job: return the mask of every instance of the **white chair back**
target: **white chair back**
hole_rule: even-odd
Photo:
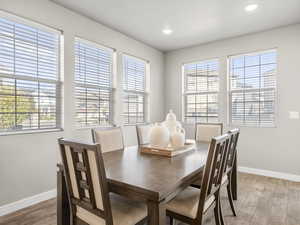
[[[208,142],[210,143],[212,138],[218,136],[222,135],[223,131],[223,124],[221,123],[198,123],[196,124],[196,128],[195,137],[196,141],[204,142]]]
[[[103,153],[106,152],[114,151],[124,149],[124,143],[122,131],[121,127],[113,127],[111,128],[96,128],[92,129],[92,135],[94,143],[98,143],[101,145],[101,149]]]
[[[136,128],[137,134],[138,144],[141,145],[149,144],[150,142],[150,134],[151,126],[153,125],[149,124],[144,124],[146,125],[137,125]]]

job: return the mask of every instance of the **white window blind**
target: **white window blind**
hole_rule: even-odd
[[[184,74],[184,91],[183,95],[184,99],[184,118],[185,122],[190,123],[203,122],[201,123],[218,122],[218,102],[219,80],[219,63],[217,59],[209,60],[186,64],[183,66]]]
[[[5,18],[0,18],[0,133],[22,132],[23,131],[53,129],[61,128],[61,109],[60,105],[61,95],[61,87],[59,75],[59,62],[60,32],[55,30],[38,28],[32,26],[14,22]]]
[[[275,125],[275,106],[276,86],[277,50],[269,50],[271,51],[260,52],[242,55],[239,55],[230,57],[230,99],[230,119],[232,124],[250,126],[269,127]]]
[[[76,114],[77,123],[79,127],[108,126],[112,123],[113,117],[112,109],[113,103],[113,87],[112,83],[113,77],[113,49],[108,48],[77,38],[76,37],[75,44],[75,84],[76,106],[77,109]]]
[[[124,96],[123,103],[123,115],[125,124],[133,124],[142,123],[146,122],[146,104],[147,100],[146,85],[146,70],[147,62],[124,54],[123,59],[124,72],[123,83]]]

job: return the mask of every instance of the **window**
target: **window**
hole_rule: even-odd
[[[113,117],[112,111],[113,87],[112,83],[113,77],[113,56],[114,50],[77,38],[76,37],[75,44],[75,84],[76,106],[76,118],[78,127],[108,126],[112,123]]]
[[[124,72],[123,83],[124,94],[123,105],[123,115],[125,124],[133,124],[142,123],[146,122],[146,104],[148,96],[146,92],[146,80],[147,62],[124,54],[123,59]]]
[[[184,121],[188,123],[192,123],[201,122],[203,123],[218,122],[218,102],[219,80],[219,63],[217,59],[210,60],[197,62],[186,64],[183,66],[184,78],[184,89],[183,93],[184,103]]]
[[[276,50],[272,50],[263,52],[233,56],[229,58],[230,66],[229,64],[230,69],[229,73],[230,79],[230,120],[232,124],[249,126],[268,127],[275,125],[275,102],[276,82],[277,54]]]
[[[59,67],[60,32],[52,29],[37,25],[38,28],[20,23],[14,22],[5,18],[0,18],[0,133],[7,133],[40,130],[57,129],[61,128],[61,86],[59,74]]]

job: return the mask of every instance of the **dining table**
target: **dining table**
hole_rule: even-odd
[[[139,146],[135,146],[127,147],[121,150],[103,153],[106,175],[108,181],[109,191],[126,197],[130,199],[145,202],[148,212],[148,225],[166,225],[166,203],[173,198],[180,192],[200,179],[201,179],[208,153],[209,143],[196,142],[192,150],[171,158],[161,156],[142,153]],[[62,165],[58,163],[57,178],[57,225],[70,225],[70,213],[67,189],[64,177],[64,170]],[[232,175],[232,187],[234,200],[237,200],[237,160],[235,157],[235,161]]]

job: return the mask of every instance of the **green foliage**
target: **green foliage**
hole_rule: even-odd
[[[44,114],[45,115],[41,114],[40,116],[40,120],[45,120],[52,121],[56,119],[54,115]]]
[[[18,112],[36,112],[37,110],[35,106],[34,100],[32,96],[26,96],[26,94],[30,94],[23,91],[18,90],[18,95],[16,98],[14,95],[15,91],[15,87],[13,86],[5,85],[1,85],[1,82],[0,85],[0,113],[1,111],[0,118],[0,129],[8,129],[12,128],[16,125],[15,123],[16,121],[18,126],[19,125],[24,121],[30,117],[30,115],[23,113],[25,114],[18,114],[16,119],[14,114],[16,106]],[[8,114],[3,114],[3,113],[7,113]]]

